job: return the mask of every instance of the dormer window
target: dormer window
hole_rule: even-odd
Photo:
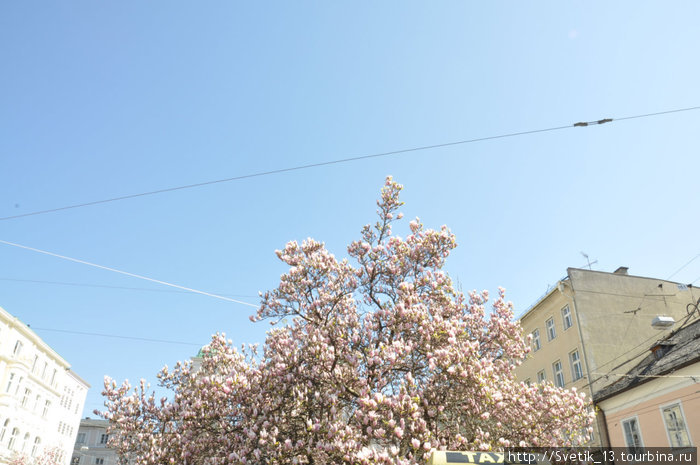
[[[653,347],[652,348],[651,350],[654,356],[655,360],[659,360],[672,349],[674,345],[672,344],[658,344]]]

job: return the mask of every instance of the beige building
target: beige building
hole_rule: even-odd
[[[621,267],[613,273],[571,268],[567,269],[567,276],[561,280],[519,318],[524,334],[532,335],[532,351],[524,363],[516,371],[519,380],[532,383],[549,382],[565,388],[576,388],[595,400],[598,391],[611,382],[609,374],[627,371],[645,356],[650,345],[670,332],[672,328],[670,318],[678,324],[688,317],[688,309],[700,296],[700,291],[685,285],[660,279],[628,275],[627,268]],[[599,415],[591,440],[593,445],[609,445],[603,415]]]
[[[633,450],[649,447],[666,447],[683,448],[696,447],[700,438],[700,345],[700,312],[693,315],[693,321],[652,346],[643,360],[629,371],[609,375],[615,381],[597,393],[596,400],[598,407],[603,411],[612,447],[626,447]]]
[[[118,465],[118,457],[115,451],[107,447],[109,436],[107,431],[109,424],[109,420],[84,418],[86,419],[81,420],[71,461],[71,465]]]
[[[68,465],[71,456],[80,418],[89,385],[70,369],[70,365],[25,324],[0,307],[0,465],[6,464],[18,456],[37,457],[48,451],[55,451],[62,464]]]

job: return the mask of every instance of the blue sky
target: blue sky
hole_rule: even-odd
[[[0,8],[0,217],[270,170],[394,150],[697,106],[700,102],[698,2],[484,2],[320,2],[40,2],[5,2]],[[633,274],[665,278],[697,255],[700,110],[448,147],[236,181],[52,213],[0,221],[0,239],[255,303],[259,292],[275,287],[284,268],[273,253],[289,240],[315,237],[339,256],[365,223],[374,222],[375,200],[386,174],[403,183],[406,218],[419,216],[428,227],[450,226],[460,243],[446,268],[465,290],[506,288],[518,311],[524,310],[571,267],[585,265],[581,250],[599,262],[593,268],[608,271],[623,265]],[[248,321],[253,308],[169,288],[0,244],[0,306],[34,327],[100,333],[205,344],[212,333],[224,330],[236,343],[263,342],[267,325]],[[85,336],[36,329],[91,385],[85,414],[100,406],[102,377],[154,380],[158,368],[193,355],[198,347]],[[700,278],[700,257],[673,278],[688,283]],[[151,289],[135,290],[88,286],[84,284]],[[408,222],[395,231],[405,236]],[[27,281],[76,283],[82,286]]]

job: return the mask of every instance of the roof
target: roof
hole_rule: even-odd
[[[92,386],[90,384],[76,373],[70,369],[66,369],[66,373],[73,378],[79,383],[80,383],[87,389],[88,389]]]
[[[103,419],[99,419],[85,418],[80,420],[80,427],[94,427],[107,428],[109,425],[109,420]]]
[[[665,279],[627,274],[628,267],[621,266],[616,270],[611,272],[581,268],[567,267],[567,275],[561,278],[553,285],[548,285],[547,291],[528,307],[517,316],[516,320],[521,321],[527,317],[542,303],[546,300],[558,290],[560,290],[560,283],[572,282],[571,272],[579,272],[626,278],[642,279],[647,280],[674,284],[678,286],[685,286],[685,284]],[[686,285],[693,288],[692,284]]]
[[[537,300],[523,311],[521,313],[515,320],[521,321],[531,314],[540,304],[546,300],[557,291],[559,291],[559,284],[564,281],[568,280],[568,276],[564,276],[553,285],[548,285],[547,290],[544,294],[540,296]]]
[[[631,369],[620,379],[614,382],[597,392],[594,398],[596,402],[606,399],[652,380],[656,377],[664,375],[691,364],[700,361],[700,317],[694,321],[676,330],[665,338],[654,343],[650,348],[651,352],[644,359]]]
[[[14,329],[25,337],[43,351],[61,366],[67,369],[70,368],[70,364],[44,341],[27,325],[1,307],[0,308],[0,321],[5,321],[9,327]]]

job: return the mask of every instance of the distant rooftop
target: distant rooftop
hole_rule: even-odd
[[[558,287],[559,283],[569,280],[569,270],[573,270],[611,275],[626,276],[632,278],[636,278],[661,281],[673,283],[683,287],[683,284],[665,279],[642,276],[632,275],[629,274],[629,267],[621,266],[614,271],[610,272],[606,271],[571,267],[567,268],[567,274],[552,285],[547,285],[547,290],[528,307],[516,316],[516,320],[522,320],[527,314],[541,303],[555,291]]]
[[[91,418],[87,417],[89,418],[85,418],[80,421],[80,426],[83,427],[92,427],[90,426],[97,427],[105,428],[109,425],[109,421],[105,419],[95,419]]]

